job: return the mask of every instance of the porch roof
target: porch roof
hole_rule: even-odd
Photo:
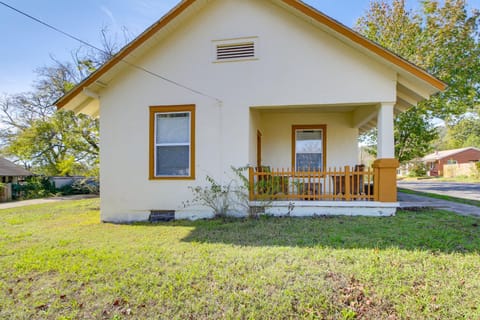
[[[271,1],[322,30],[328,33],[337,39],[351,46],[393,69],[397,72],[397,99],[394,112],[402,112],[433,94],[446,89],[446,84],[419,67],[400,57],[312,7],[298,0],[271,0]],[[133,65],[126,59],[140,56],[150,49],[154,43],[160,41],[180,24],[191,17],[209,1],[207,0],[183,0],[175,7],[122,49],[102,66],[56,102],[57,107],[84,113],[95,116],[99,116],[99,94],[114,78],[122,70],[131,67],[143,70],[142,66]],[[362,129],[366,130],[376,124],[374,119],[362,125]]]

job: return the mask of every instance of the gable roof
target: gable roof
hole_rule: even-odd
[[[427,155],[421,159],[424,161],[434,161],[446,158],[468,150],[475,150],[479,152],[480,154],[480,149],[473,147],[466,147],[464,148],[452,149],[448,150],[438,151],[428,155]]]
[[[447,85],[424,70],[363,36],[314,8],[298,0],[271,0],[299,16],[315,23],[334,36],[360,49],[394,67],[406,77],[405,85],[400,84],[398,90],[404,90],[402,99],[403,105],[399,110],[402,111],[421,100],[425,99],[432,94],[445,89]],[[195,6],[208,2],[204,0],[183,0],[176,6],[122,49],[103,65],[62,97],[55,103],[59,109],[73,103],[69,109],[79,112],[98,98],[94,90],[89,89],[96,86],[100,90],[106,84],[101,80],[106,74],[115,68],[122,62],[127,65],[132,65],[124,60],[149,41],[159,32],[173,24],[183,15]],[[422,83],[427,89],[417,92],[411,89],[407,77]]]
[[[12,162],[0,157],[0,176],[11,176],[15,177],[28,176],[32,176],[33,174],[22,167],[18,165],[17,165]]]

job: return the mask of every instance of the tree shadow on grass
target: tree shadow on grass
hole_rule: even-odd
[[[284,218],[262,217],[255,219],[223,219],[195,221],[177,221],[161,225],[193,227],[192,231],[182,241],[188,242],[211,243],[218,243],[245,246],[279,246],[302,247],[328,247],[338,249],[352,249],[357,248],[378,249],[397,248],[407,250],[426,250],[435,252],[480,253],[480,222],[478,218],[460,216],[444,211],[427,210],[419,212],[399,211],[395,217],[326,217],[304,218]]]

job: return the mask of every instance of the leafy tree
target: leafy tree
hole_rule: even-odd
[[[475,147],[480,148],[480,117],[472,113],[467,113],[460,119],[455,123],[448,126],[445,140],[443,145],[444,149],[450,149],[468,147]]]
[[[424,109],[415,107],[413,107],[408,112],[398,115],[394,120],[395,155],[401,163],[407,162],[413,159],[421,157],[428,153],[432,148],[432,141],[438,137],[439,131],[431,123],[426,120],[427,116]],[[366,148],[367,152],[376,156],[376,144],[377,132],[376,130],[372,130],[361,137],[361,140],[368,145]]]
[[[48,175],[98,174],[99,134],[99,121],[82,114],[76,115],[72,112],[57,112],[53,103],[71,89],[80,81],[94,71],[118,50],[118,46],[107,35],[105,27],[102,31],[102,51],[88,50],[81,48],[73,52],[71,62],[62,62],[52,57],[53,65],[36,70],[38,78],[34,85],[32,92],[23,93],[7,96],[0,98],[0,141],[3,154],[22,163],[33,172]]]
[[[37,173],[48,175],[71,175],[83,173],[93,168],[96,164],[99,150],[98,141],[98,120],[90,118],[84,115],[74,115],[73,112],[57,112],[47,119],[38,119],[32,122],[31,125],[13,136],[8,146],[2,150],[6,155],[13,156],[24,162],[29,163]]]
[[[427,120],[427,116],[425,113],[425,109],[415,107],[406,112],[397,116],[394,121],[395,153],[399,160],[399,161],[403,163],[413,159],[421,157],[428,153],[432,148],[431,142],[438,137],[438,130]]]
[[[365,15],[358,20],[356,28],[362,34],[428,71],[448,84],[447,90],[432,97],[398,117],[395,121],[396,127],[395,136],[397,156],[406,161],[429,152],[429,146],[436,136],[430,122],[434,117],[449,121],[473,109],[480,103],[480,57],[479,34],[480,13],[477,9],[468,13],[466,0],[446,0],[442,3],[437,0],[422,0],[417,11],[407,9],[405,0],[373,0]]]

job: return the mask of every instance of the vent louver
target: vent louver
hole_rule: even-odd
[[[216,54],[217,61],[221,61],[237,59],[254,58],[255,56],[255,42],[247,42],[249,43],[233,44],[227,44],[217,45],[217,49]]]
[[[157,222],[170,221],[175,219],[175,211],[173,210],[151,210],[150,213],[148,222]]]

